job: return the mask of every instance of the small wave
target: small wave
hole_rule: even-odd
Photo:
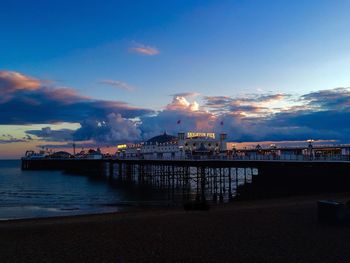
[[[61,208],[58,210],[63,211],[77,211],[81,209],[77,207],[73,207],[71,208]]]
[[[109,203],[97,204],[91,204],[91,206],[108,207],[134,207],[153,206],[166,206],[168,203],[168,201],[126,201],[124,202]]]
[[[121,202],[105,203],[90,203],[89,206],[92,207],[119,207],[128,206],[130,207],[139,205],[139,202],[133,201],[119,201]]]

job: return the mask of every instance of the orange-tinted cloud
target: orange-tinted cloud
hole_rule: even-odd
[[[14,92],[17,90],[34,90],[39,89],[41,84],[40,81],[34,78],[26,76],[20,73],[11,71],[0,71],[0,89],[1,91],[5,91],[8,93]]]
[[[0,99],[0,103],[5,102],[12,98],[13,94],[17,91],[31,91],[39,89],[41,84],[40,81],[34,78],[26,76],[20,73],[11,71],[2,70],[1,72],[0,70],[0,92],[1,96]]]

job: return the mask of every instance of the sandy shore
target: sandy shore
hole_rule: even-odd
[[[186,212],[180,209],[152,210],[99,215],[0,222],[0,262],[350,262],[350,227],[318,224],[316,200],[323,199],[350,200],[350,194],[344,194],[287,198],[276,200],[269,200],[238,202],[215,207],[205,212]]]

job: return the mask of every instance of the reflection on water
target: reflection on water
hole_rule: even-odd
[[[59,171],[21,171],[19,160],[6,161],[0,160],[0,220],[23,218],[58,216],[120,211],[132,206],[141,205],[150,205],[161,204],[163,200],[165,203],[168,197],[162,192],[157,192],[146,189],[138,189],[137,186],[121,184],[117,182],[111,183],[107,183],[107,181],[97,177],[67,174]]]

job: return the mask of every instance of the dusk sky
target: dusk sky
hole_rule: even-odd
[[[79,147],[114,146],[119,143],[142,141],[165,131],[171,134],[187,130],[226,132],[230,141],[244,142],[271,141],[304,141],[310,138],[332,143],[350,143],[350,0],[327,0],[285,1],[281,0],[183,1],[91,1],[41,0],[31,1],[1,1],[0,14],[1,36],[0,45],[0,158],[18,158],[27,150],[43,145],[55,149],[67,147],[75,141]]]

